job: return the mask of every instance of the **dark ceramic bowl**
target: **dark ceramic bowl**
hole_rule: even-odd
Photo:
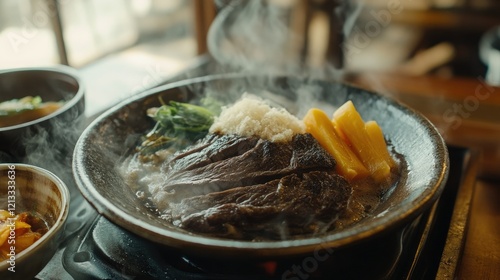
[[[60,66],[40,68],[20,68],[16,69],[0,70],[0,102],[9,100],[22,98],[26,96],[40,96],[44,102],[49,101],[64,101],[65,103],[60,109],[51,114],[35,120],[8,127],[0,127],[0,150],[17,158],[22,157],[26,154],[26,148],[25,144],[32,138],[37,136],[41,130],[49,135],[53,133],[55,127],[59,128],[64,127],[75,127],[77,121],[84,112],[85,105],[84,94],[84,89],[76,71],[70,67]]]
[[[35,213],[45,221],[49,229],[42,237],[26,249],[15,255],[12,263],[5,261],[0,262],[0,279],[33,279],[45,266],[55,253],[61,241],[60,237],[65,224],[69,209],[69,202],[70,198],[68,189],[62,181],[52,173],[46,170],[35,166],[22,164],[0,164],[0,183],[3,187],[0,190],[0,209],[6,210],[9,208],[7,199],[9,190],[7,186],[15,185],[15,208],[14,212],[18,214],[22,212],[31,212]],[[14,265],[15,272],[8,270]],[[8,182],[10,181],[16,182],[13,184]]]
[[[316,253],[319,248],[333,248],[340,253],[340,248],[348,248],[386,233],[411,224],[437,200],[447,179],[448,169],[448,153],[444,142],[433,125],[419,114],[393,101],[376,94],[343,84],[321,81],[305,81],[295,78],[253,78],[236,76],[213,76],[190,80],[159,87],[120,104],[100,116],[84,131],[77,143],[74,154],[73,173],[79,188],[83,195],[99,212],[116,224],[142,237],[192,255],[225,258],[276,258]],[[353,101],[365,120],[375,120],[379,123],[395,150],[403,156],[407,166],[400,179],[386,195],[371,216],[344,230],[321,236],[290,240],[257,242],[220,239],[186,232],[174,226],[170,226],[149,211],[136,197],[118,171],[120,162],[132,152],[140,137],[154,125],[146,115],[147,108],[159,105],[159,96],[164,100],[190,101],[199,98],[205,91],[229,98],[239,96],[245,91],[260,94],[271,92],[281,96],[275,101],[286,105],[291,112],[300,114],[295,106],[311,99],[318,99],[314,106],[334,105],[339,106],[349,99]],[[400,244],[400,240],[391,238],[391,242]]]

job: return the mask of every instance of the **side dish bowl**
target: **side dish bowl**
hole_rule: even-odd
[[[42,168],[30,165],[20,164],[0,164],[0,183],[3,186],[0,190],[0,209],[7,210],[12,210],[16,215],[23,212],[27,212],[40,218],[46,223],[48,230],[36,241],[28,248],[16,254],[8,260],[0,262],[0,279],[32,279],[41,271],[55,253],[60,242],[59,238],[63,230],[68,213],[70,196],[65,183],[52,173]],[[10,197],[9,190],[15,193],[14,197]],[[14,188],[9,188],[6,186],[14,186]]]
[[[421,115],[398,103],[376,94],[344,84],[325,81],[305,80],[292,77],[246,77],[239,75],[221,75],[204,77],[171,84],[154,89],[128,100],[112,108],[95,120],[81,135],[74,152],[73,173],[79,188],[83,195],[99,212],[116,224],[144,238],[193,255],[227,258],[271,258],[297,256],[313,253],[319,248],[346,248],[414,222],[418,217],[432,206],[439,196],[446,182],[448,173],[448,155],[445,143],[433,125]],[[260,242],[228,240],[189,233],[164,222],[139,201],[119,172],[120,163],[132,153],[140,138],[153,125],[146,115],[146,109],[160,104],[160,98],[165,102],[172,100],[187,102],[199,99],[206,93],[216,94],[227,98],[240,96],[245,91],[268,97],[271,92],[280,97],[273,101],[284,104],[292,113],[300,114],[295,106],[308,100],[316,100],[314,104],[337,107],[351,99],[364,119],[377,121],[396,152],[403,156],[407,166],[398,182],[382,199],[381,203],[370,216],[343,230],[319,236],[278,241],[264,241]]]
[[[14,125],[4,127],[0,127],[0,146],[2,151],[10,154],[16,157],[23,157],[26,153],[25,140],[39,134],[41,129],[49,134],[56,130],[54,127],[75,127],[78,119],[84,112],[85,103],[84,96],[84,88],[80,79],[75,69],[60,65],[62,66],[23,68],[19,68],[0,70],[0,102],[8,101],[14,99],[20,99],[27,96],[40,96],[43,102],[53,101],[56,102],[62,101],[64,103],[61,108],[50,114],[34,120]]]

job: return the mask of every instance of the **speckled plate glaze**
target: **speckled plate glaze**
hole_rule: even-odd
[[[199,78],[166,85],[144,93],[115,106],[96,119],[81,135],[74,152],[73,173],[79,188],[83,195],[99,212],[116,224],[144,238],[191,254],[214,257],[267,258],[294,256],[317,252],[318,248],[333,248],[337,251],[401,228],[412,223],[437,200],[445,184],[448,173],[448,155],[445,143],[433,125],[421,115],[402,105],[379,95],[344,84],[287,77],[272,78],[268,77],[245,77],[241,75],[218,75]],[[236,98],[246,91],[266,95],[270,92],[280,95],[275,101],[284,104],[292,112],[301,115],[296,105],[316,98],[315,106],[339,106],[348,100],[352,100],[365,120],[374,120],[379,123],[394,149],[405,158],[408,167],[393,189],[384,196],[383,201],[371,216],[344,230],[320,236],[290,240],[257,242],[228,240],[193,234],[166,224],[141,204],[119,173],[118,169],[120,162],[132,152],[139,139],[153,124],[146,115],[147,108],[160,105],[159,98],[165,100],[188,101],[198,99],[208,92],[230,99]]]

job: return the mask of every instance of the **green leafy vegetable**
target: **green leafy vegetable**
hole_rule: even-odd
[[[32,110],[38,108],[42,103],[42,99],[38,96],[34,97],[30,96],[25,97],[20,99],[14,99],[6,101],[0,103],[0,116],[8,116],[17,114],[23,112],[27,110]]]
[[[152,108],[148,111],[148,115],[156,121],[156,125],[145,137],[145,139],[139,148],[140,155],[146,155],[154,153],[159,150],[168,148],[174,146],[179,147],[183,147],[205,136],[213,123],[215,114],[211,111],[201,106],[185,103],[170,101],[169,103],[157,108]]]

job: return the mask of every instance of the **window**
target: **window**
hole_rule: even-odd
[[[194,14],[193,1],[175,0],[164,1],[160,0],[1,0],[0,4],[0,68],[47,65],[60,63],[79,68],[110,54],[116,53],[137,46],[135,53],[139,56],[138,52],[161,56],[190,57],[196,55],[196,45],[194,33]]]
[[[0,2],[0,67],[3,68],[28,66],[60,63],[57,48],[57,44],[52,23],[53,13],[47,9],[45,0],[4,0]]]

